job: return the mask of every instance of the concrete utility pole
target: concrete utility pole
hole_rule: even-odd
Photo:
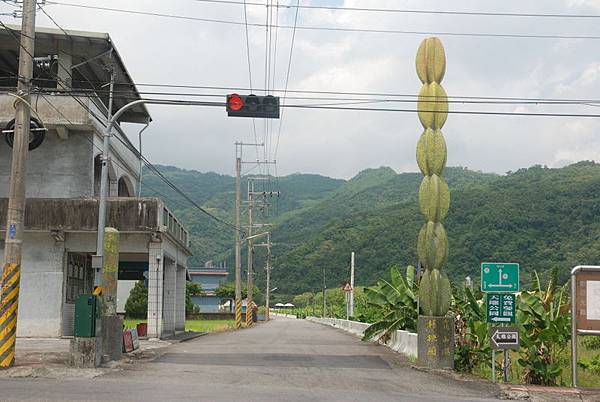
[[[252,238],[253,218],[253,202],[254,182],[252,179],[248,179],[248,192],[247,196],[248,206],[248,228],[247,251],[247,298],[246,321],[246,326],[250,327],[253,323],[252,305],[253,301],[253,242]]]
[[[109,124],[112,120],[113,94],[114,86],[114,69],[111,64],[108,108],[107,117],[108,124],[103,133],[103,147],[102,154],[101,177],[98,217],[97,238],[96,258],[93,259],[94,277],[94,286],[100,286],[102,282],[102,277],[101,268],[103,264],[102,259],[104,248],[104,234],[106,223],[107,200],[109,191],[108,174],[108,167],[111,133],[113,125]],[[111,57],[112,60],[112,52]]]
[[[19,56],[19,64],[17,94],[20,98],[15,105],[15,123],[7,219],[4,254],[4,265],[0,295],[0,369],[6,369],[14,366],[18,302],[21,269],[26,183],[26,166],[29,143],[31,113],[30,106],[30,94],[31,80],[33,76],[33,60],[35,44],[35,22],[36,0],[24,0]]]
[[[355,254],[353,251],[351,254],[351,264],[350,283],[351,289],[349,293],[349,314],[348,312],[349,317],[353,317],[354,315],[354,282],[355,260]]]
[[[322,291],[323,305],[322,318],[325,318],[326,314],[325,315],[326,307],[326,294],[325,289],[326,291],[325,278],[325,269],[326,268],[322,267]]]
[[[241,187],[241,145],[236,142],[236,199],[235,212],[236,216],[235,231],[235,325],[237,329],[241,328],[241,261],[241,229],[240,225],[241,217]]]
[[[270,317],[270,283],[271,261],[271,245],[270,232],[267,236],[267,251],[266,274],[266,289],[265,310],[264,317],[265,321],[269,321]]]

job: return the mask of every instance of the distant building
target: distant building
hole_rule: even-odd
[[[203,268],[197,268],[189,267],[188,271],[192,281],[201,285],[203,293],[203,296],[196,296],[192,297],[193,303],[200,308],[200,313],[214,313],[221,312],[220,310],[221,298],[216,295],[215,291],[220,284],[227,281],[228,273],[226,267],[212,267],[212,261],[208,261]]]
[[[112,114],[131,101],[141,98],[109,34],[37,28],[35,36],[35,64],[33,82],[32,104],[37,112],[32,114],[48,128],[43,143],[29,152],[28,159],[23,251],[17,337],[57,337],[73,335],[75,302],[79,294],[92,293],[94,273],[91,266],[92,255],[96,254],[96,244],[103,135],[108,115],[110,71],[114,72],[115,85]],[[140,104],[121,115],[114,129],[108,164],[109,194],[107,213],[107,225],[120,230],[119,280],[135,281],[146,278],[148,285],[148,336],[163,337],[185,328],[185,298],[187,258],[191,255],[188,232],[160,198],[136,198],[140,184],[141,164],[139,153],[120,127],[121,123],[137,123],[140,129],[151,120],[148,110]],[[16,33],[0,28],[0,86],[5,90],[0,95],[0,127],[3,131],[15,117],[14,98],[5,92],[14,92],[17,85],[19,44],[12,35],[19,35],[20,27],[14,27]],[[3,133],[0,138],[0,259],[3,259],[12,150]],[[122,304],[128,296],[119,291]]]

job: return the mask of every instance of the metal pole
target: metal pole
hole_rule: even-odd
[[[236,199],[235,212],[236,216],[235,218],[236,222],[235,241],[235,321],[236,319],[235,325],[237,329],[241,328],[241,270],[241,253],[240,222],[241,218],[240,216],[241,192],[240,185],[241,177],[241,145],[240,147],[240,151],[238,151],[238,144],[236,144]]]
[[[576,275],[577,271],[574,269],[571,275],[571,319],[572,323],[571,334],[572,360],[572,386],[577,388],[577,321],[577,312],[576,299],[577,295],[576,282]]]
[[[323,266],[322,268],[322,298],[323,298],[322,302],[323,306],[322,311],[322,318],[325,318],[326,303],[325,294],[325,270]]]
[[[509,357],[509,351],[505,349],[504,352],[503,371],[503,376],[505,384],[507,381],[508,383],[509,374],[508,369],[509,371],[509,365],[508,361]]]
[[[101,171],[101,177],[100,194],[97,231],[97,246],[96,255],[100,257],[103,256],[104,240],[104,234],[106,223],[107,197],[109,192],[108,175],[108,166],[110,146],[110,141],[113,124],[112,117],[113,96],[114,84],[114,70],[111,65],[111,71],[109,93],[108,111],[107,118],[108,123],[103,136],[102,164]],[[102,281],[101,270],[99,266],[95,266],[94,286],[100,286]]]
[[[270,305],[270,282],[271,260],[271,244],[270,233],[267,236],[267,253],[266,285],[266,289],[265,312],[265,321],[269,321],[270,317],[270,311],[269,313]]]
[[[355,254],[353,251],[351,254],[351,271],[350,280],[351,290],[349,294],[349,317],[353,317],[354,315],[354,283],[355,261]]]
[[[496,360],[495,353],[495,349],[492,349],[492,364],[491,368],[492,372],[492,382],[495,383],[496,381],[496,373],[495,364]]]
[[[248,203],[248,229],[247,252],[247,298],[246,321],[247,328],[253,324],[252,316],[253,290],[253,241],[251,237],[252,236],[253,214],[253,200],[254,184],[252,180],[248,178],[248,193],[247,197]]]
[[[148,128],[150,123],[150,119],[149,118],[146,124],[143,128],[142,128],[138,134],[139,144],[139,152],[140,156],[139,167],[138,193],[138,197],[141,197],[142,190],[143,172],[142,148],[142,133]]]
[[[33,59],[35,43],[35,22],[36,0],[24,0],[19,57],[19,77],[17,87],[17,95],[22,99],[16,102],[15,109],[15,123],[8,207],[4,254],[4,265],[0,295],[0,369],[6,369],[14,366],[15,352],[18,302],[22,255],[23,231],[26,194],[26,169],[30,130],[30,87],[33,74]]]

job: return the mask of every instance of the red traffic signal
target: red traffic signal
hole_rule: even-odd
[[[252,94],[248,95],[230,94],[227,97],[226,108],[229,117],[241,117],[264,118],[271,118],[276,119],[280,118],[280,104],[279,97],[275,97],[270,95],[264,96],[259,96]]]
[[[228,110],[237,111],[241,110],[244,106],[244,102],[241,96],[237,94],[232,94],[227,96],[227,108]]]

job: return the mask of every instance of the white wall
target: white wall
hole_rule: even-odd
[[[25,233],[24,244],[18,313],[17,336],[22,337],[58,337],[62,335],[61,323],[62,319],[63,279],[64,243],[55,241],[48,233]],[[4,242],[0,241],[0,261],[4,260]]]
[[[137,281],[135,280],[119,280],[117,284],[117,314],[125,314],[125,305],[129,296]]]

